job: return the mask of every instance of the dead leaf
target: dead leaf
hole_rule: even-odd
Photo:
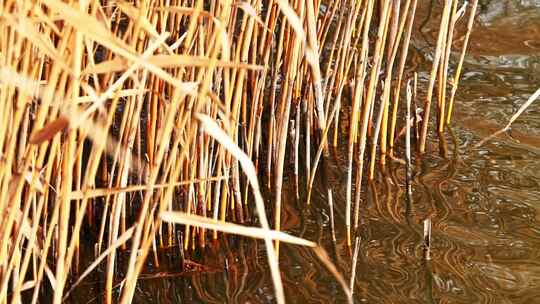
[[[37,131],[31,136],[30,141],[31,144],[40,144],[51,139],[59,132],[63,130],[69,126],[69,121],[65,116],[61,116],[46,125],[41,129]]]

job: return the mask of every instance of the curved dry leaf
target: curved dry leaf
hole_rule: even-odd
[[[32,144],[40,144],[51,139],[59,132],[65,129],[69,126],[69,119],[61,115],[60,117],[52,121],[47,124],[41,129],[33,133],[33,134],[30,138],[29,142]]]
[[[230,153],[238,160],[252,187],[255,199],[256,210],[263,228],[269,230],[269,226],[264,207],[264,203],[258,182],[255,166],[251,160],[217,124],[211,117],[201,114],[196,114],[197,119],[201,122],[204,131],[211,136],[225,148]],[[264,239],[273,283],[276,294],[276,300],[278,304],[285,303],[283,286],[279,270],[278,258],[274,246],[270,237],[266,236]]]

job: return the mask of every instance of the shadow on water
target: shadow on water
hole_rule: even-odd
[[[466,62],[456,106],[453,126],[443,137],[433,140],[426,157],[413,159],[414,171],[411,202],[406,200],[405,167],[397,162],[391,162],[377,174],[376,181],[364,184],[360,230],[361,242],[354,286],[356,303],[538,303],[540,295],[540,224],[538,220],[540,205],[540,104],[533,104],[513,126],[510,132],[478,148],[473,147],[479,140],[504,126],[510,117],[540,84],[540,3],[536,1],[482,1],[476,27],[471,38],[471,50]],[[176,248],[163,252],[160,267],[150,265],[138,284],[134,303],[273,303],[273,288],[262,242],[236,237],[227,237],[201,251],[194,252],[187,271],[177,272]],[[282,221],[287,232],[319,242],[330,252],[338,268],[346,277],[350,277],[352,253],[345,240],[346,151],[338,150],[328,163],[324,182],[317,180],[311,206],[305,206],[305,195],[296,201],[292,172],[284,184],[284,209]],[[338,284],[309,249],[283,244],[281,251],[280,265],[288,303],[344,303],[345,297]],[[437,35],[429,30],[437,27],[438,14],[428,11],[431,1],[421,1],[423,9],[418,12],[426,39],[417,38],[418,49],[426,51],[425,43]],[[101,302],[99,274],[94,277],[98,283],[85,283],[74,292],[73,299],[87,299],[78,303]],[[432,261],[423,261],[422,221],[428,217],[433,221]],[[332,185],[337,242],[332,242],[326,184]],[[398,147],[397,156],[403,156],[403,149]],[[433,0],[432,6],[436,12],[438,2]],[[421,88],[426,75],[420,74]]]

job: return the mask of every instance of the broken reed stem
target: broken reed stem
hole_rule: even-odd
[[[509,130],[514,121],[519,118],[520,115],[535,101],[539,98],[540,98],[540,88],[535,91],[510,119],[508,123],[503,128],[484,138],[481,141],[474,145],[475,149],[476,148],[481,146],[490,140],[505,132]]]
[[[430,218],[423,220],[423,241],[424,253],[424,257],[427,261],[431,260],[431,233],[432,225],[431,220]]]
[[[407,84],[406,91],[406,123],[405,146],[405,150],[406,172],[406,190],[407,200],[412,204],[412,175],[411,152],[411,128],[415,123],[414,118],[411,118],[411,104],[412,94],[410,80]]]
[[[332,191],[331,189],[327,189],[328,191],[328,201],[330,214],[331,232],[332,236],[332,240],[334,243],[338,240],[336,238],[335,227],[334,208],[333,198],[332,195]]]
[[[295,111],[296,113],[294,129],[294,152],[293,150],[294,158],[294,171],[295,187],[295,191],[296,199],[300,199],[299,192],[299,155],[300,133],[300,125],[301,115],[300,102],[297,102]]]

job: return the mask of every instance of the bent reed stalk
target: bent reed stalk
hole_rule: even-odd
[[[158,265],[158,250],[177,247],[182,252],[204,246],[224,232],[264,239],[278,303],[285,302],[279,271],[279,241],[312,247],[316,244],[280,232],[284,179],[290,151],[294,151],[296,198],[308,203],[319,160],[329,158],[327,138],[333,133],[332,147],[347,141],[347,185],[345,205],[347,242],[350,246],[359,222],[364,171],[368,169],[369,180],[375,178],[377,162],[385,164],[387,151],[392,155],[400,128],[406,110],[399,103],[403,83],[415,70],[405,71],[418,1],[348,0],[189,1],[181,0],[128,2],[103,0],[9,0],[0,2],[0,226],[0,303],[21,303],[23,296],[38,304],[45,288],[51,291],[54,304],[65,300],[78,277],[82,234],[90,235],[96,245],[95,260],[80,279],[106,260],[105,302],[131,303],[137,281],[150,254]],[[445,0],[424,109],[419,150],[424,153],[434,87],[439,89],[439,132],[450,118],[476,7],[474,0],[459,65],[451,84],[450,99],[446,107],[446,86],[454,30],[465,6],[458,10],[458,0]],[[261,176],[273,190],[272,217],[268,220],[258,183]],[[319,247],[314,251],[341,284],[350,302],[353,293]],[[245,227],[255,209],[262,228]],[[116,300],[113,293],[115,282],[123,281]],[[128,265],[118,265],[117,255],[125,254]],[[297,181],[302,173],[307,180],[306,190]],[[329,198],[329,209],[343,206]],[[125,276],[114,272],[119,267],[126,267]],[[348,111],[348,120],[339,120]],[[331,196],[331,184],[326,191]]]

